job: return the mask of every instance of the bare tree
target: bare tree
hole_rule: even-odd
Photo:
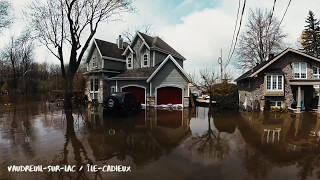
[[[28,87],[30,83],[29,74],[32,72],[31,67],[34,57],[34,43],[32,38],[30,34],[30,32],[26,31],[20,35],[16,41],[17,47],[18,47],[17,52],[18,57],[19,57],[22,67],[21,66],[23,80],[25,81],[23,83],[24,85],[25,92],[27,95],[28,91]]]
[[[153,25],[151,24],[143,24],[145,25],[137,26],[136,27],[132,29],[133,28],[127,27],[122,33],[122,34],[126,39],[129,43],[131,43],[137,31],[141,32],[145,34],[150,35],[152,34]]]
[[[6,0],[1,0],[0,3],[0,30],[4,28],[8,28],[12,24],[13,20],[12,8],[10,3]]]
[[[24,72],[30,70],[30,67],[34,57],[34,43],[29,31],[25,31],[17,38],[16,43],[18,48],[17,51],[18,55],[21,60],[23,67],[22,67]]]
[[[18,64],[18,60],[19,60],[15,37],[12,36],[10,39],[10,43],[6,45],[2,51],[1,55],[3,60],[7,63],[10,64],[11,69],[11,73],[13,76],[13,89],[16,90],[17,88],[17,79],[18,67],[17,69]]]
[[[91,40],[95,34],[100,23],[104,21],[109,21],[118,19],[122,12],[127,12],[132,10],[131,4],[131,0],[48,0],[44,1],[36,0],[30,7],[28,15],[29,15],[31,31],[34,32],[35,37],[60,61],[61,71],[62,75],[65,80],[65,108],[70,109],[72,108],[71,99],[73,91],[73,82],[74,76],[77,71]],[[69,54],[68,63],[65,62],[64,55]],[[67,69],[64,64],[69,64]]]
[[[198,75],[194,74],[190,75],[191,79],[191,83],[200,90],[204,93],[208,94],[210,97],[209,108],[211,114],[211,108],[210,108],[212,104],[214,92],[214,86],[217,82],[218,77],[215,74],[212,69],[203,69],[201,70],[200,71],[200,75]]]
[[[245,32],[242,33],[239,40],[240,40],[238,50],[237,48],[237,53],[239,60],[237,63],[238,68],[247,70],[253,67],[262,62],[267,60],[269,54],[275,53],[281,51],[286,47],[283,41],[287,34],[284,33],[277,18],[273,17],[271,11],[264,10],[260,9],[256,9],[250,11],[248,22],[247,21]]]

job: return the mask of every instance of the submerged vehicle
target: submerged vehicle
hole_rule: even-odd
[[[106,113],[114,115],[125,115],[129,116],[138,113],[141,109],[141,104],[134,95],[133,93],[129,92],[115,92],[117,93],[112,93],[108,98],[107,97],[103,103]]]

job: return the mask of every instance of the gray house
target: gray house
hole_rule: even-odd
[[[285,107],[293,110],[298,113],[304,110],[317,110],[320,112],[319,94],[320,76],[320,59],[308,55],[299,51],[292,49],[287,49],[276,56],[270,56],[268,60],[259,64],[236,79],[237,84],[239,91],[239,97],[240,107],[247,109],[263,109],[265,105],[266,100],[270,101],[270,106],[279,107]]]
[[[89,101],[96,101],[100,103],[113,92],[133,92],[141,104],[148,106],[154,106],[172,104],[188,107],[189,99],[189,84],[190,80],[183,68],[183,64],[186,59],[159,37],[151,37],[138,31],[131,44],[123,43],[123,39],[120,35],[116,43],[113,43],[95,39],[89,51],[87,61],[87,87],[86,91]]]

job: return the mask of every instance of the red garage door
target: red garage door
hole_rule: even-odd
[[[145,89],[140,87],[132,86],[128,87],[126,87],[121,90],[124,92],[131,92],[135,95],[137,99],[141,104],[145,104]]]
[[[165,104],[182,104],[182,89],[174,87],[165,87],[157,89],[157,103],[158,105]]]

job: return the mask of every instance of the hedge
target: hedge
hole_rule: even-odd
[[[217,103],[217,105],[224,109],[233,110],[237,110],[239,107],[239,98],[238,89],[236,84],[221,83],[219,84],[214,85],[213,90],[213,101],[214,99]]]

